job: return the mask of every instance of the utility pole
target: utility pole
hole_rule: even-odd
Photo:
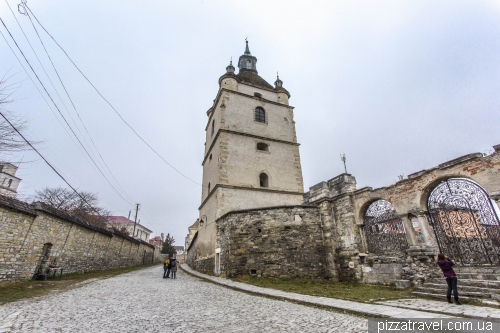
[[[137,220],[138,213],[139,207],[140,204],[138,202],[136,205],[136,210],[134,223],[134,227],[132,237],[134,237],[136,228]]]
[[[346,158],[345,154],[341,154],[340,156],[342,161],[343,161],[345,170],[345,173],[347,173],[346,164]]]

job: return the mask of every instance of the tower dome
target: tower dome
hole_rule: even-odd
[[[240,72],[244,71],[248,71],[256,73],[258,73],[256,68],[257,58],[251,55],[248,44],[248,42],[246,39],[246,47],[245,51],[243,55],[239,57],[238,67]]]

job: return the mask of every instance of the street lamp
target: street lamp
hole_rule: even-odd
[[[207,220],[207,216],[206,215],[202,215],[200,221],[200,227],[201,227],[203,226],[205,221]]]

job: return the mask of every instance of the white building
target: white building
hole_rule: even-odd
[[[135,238],[140,239],[146,242],[148,242],[150,238],[152,231],[139,223],[135,223],[127,218],[123,216],[107,216],[108,222],[113,225],[116,229],[121,230],[123,228],[128,231],[129,235]],[[134,224],[135,226],[135,232],[134,229]]]
[[[17,171],[18,167],[10,163],[0,163],[0,194],[11,197],[15,198],[17,194],[17,190],[20,183],[21,179],[15,176]]]

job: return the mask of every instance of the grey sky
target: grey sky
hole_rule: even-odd
[[[173,165],[195,181],[201,182],[206,112],[216,95],[219,79],[232,56],[234,61],[244,52],[244,40],[247,35],[251,52],[258,58],[257,68],[260,76],[273,84],[278,70],[286,89],[291,92],[306,189],[344,171],[339,155],[346,152],[348,171],[357,178],[359,188],[364,186],[381,187],[395,182],[400,174],[406,175],[472,152],[483,152],[500,143],[500,2],[496,1],[189,1],[89,1],[28,1],[32,10],[83,71],[129,123]],[[30,119],[28,137],[45,142],[39,147],[49,160],[78,188],[99,193],[104,204],[117,215],[126,215],[136,201],[142,203],[141,222],[158,234],[170,232],[182,246],[187,228],[197,218],[202,188],[176,173],[149,150],[120,120],[76,71],[45,33],[40,33],[91,135],[131,204],[122,200],[99,175],[71,140],[34,87],[4,41],[0,39],[0,74],[17,72],[12,81],[21,82],[10,110]],[[30,197],[36,189],[63,184],[53,172],[30,151],[15,157],[34,162],[22,165],[17,175],[23,179],[19,190],[24,197]],[[29,47],[6,3],[0,1],[0,14],[62,110],[66,112]],[[8,1],[62,97],[63,92],[27,17],[17,14],[17,1]],[[73,118],[77,118],[68,101],[63,99]]]

